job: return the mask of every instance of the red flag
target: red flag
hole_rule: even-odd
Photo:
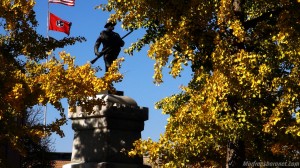
[[[66,33],[68,35],[70,34],[71,22],[67,22],[67,21],[61,19],[55,15],[51,13],[50,12],[49,26],[49,30],[57,31]]]
[[[49,3],[57,3],[66,5],[70,6],[74,6],[75,4],[75,0],[49,0]]]

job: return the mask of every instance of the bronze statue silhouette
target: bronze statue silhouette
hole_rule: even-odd
[[[107,22],[104,27],[107,30],[103,30],[98,37],[94,46],[94,50],[95,54],[97,57],[93,60],[91,62],[92,64],[96,62],[98,58],[99,58],[104,55],[105,69],[106,73],[107,72],[109,67],[110,67],[114,60],[116,60],[121,50],[121,47],[123,47],[125,43],[118,33],[114,32],[114,26],[117,24],[113,22]],[[98,52],[98,50],[101,44],[103,44],[102,51],[100,52]]]

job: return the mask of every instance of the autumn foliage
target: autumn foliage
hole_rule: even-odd
[[[232,149],[240,143],[242,152],[236,156],[248,161],[299,161],[300,137],[300,114],[299,110],[300,96],[300,18],[300,4],[299,0],[186,0],[161,1],[153,0],[109,0],[107,4],[99,5],[103,10],[114,11],[110,18],[117,20],[121,20],[125,29],[146,29],[146,34],[130,47],[127,51],[130,55],[134,50],[138,50],[147,45],[151,46],[147,55],[156,61],[154,67],[155,72],[154,77],[155,84],[163,82],[162,69],[168,67],[172,76],[177,77],[185,66],[191,66],[193,71],[192,78],[188,86],[183,87],[181,93],[166,98],[157,103],[156,107],[169,116],[165,132],[157,142],[150,139],[137,141],[130,155],[147,155],[154,164],[159,160],[163,167],[183,167],[192,166],[196,167],[211,166],[217,167],[234,164],[228,157],[228,149]]]
[[[60,52],[57,57],[53,51],[58,48],[62,48],[67,45],[73,45],[77,42],[82,42],[86,40],[82,37],[68,37],[58,40],[51,38],[47,38],[37,33],[36,28],[38,24],[35,18],[35,13],[33,9],[35,2],[34,0],[18,0],[14,1],[8,0],[1,0],[0,5],[0,86],[0,145],[6,144],[26,155],[22,141],[22,137],[40,137],[47,136],[51,133],[56,133],[63,136],[60,126],[66,123],[65,107],[62,106],[61,99],[66,98],[71,108],[79,104],[83,105],[87,108],[91,108],[97,101],[87,102],[88,96],[94,96],[101,91],[106,90],[113,90],[112,82],[117,82],[121,80],[122,76],[118,71],[122,59],[117,60],[106,74],[99,79],[96,75],[97,69],[93,68],[88,64],[79,66],[74,64],[75,57],[65,52]],[[27,114],[27,109],[31,108],[37,105],[47,105],[55,107],[59,113],[61,117],[45,126],[41,124],[32,125],[30,127],[24,124],[24,118]]]

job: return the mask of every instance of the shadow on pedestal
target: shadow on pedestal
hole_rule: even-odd
[[[127,154],[129,150],[133,148],[133,142],[141,138],[141,132],[144,128],[144,121],[148,120],[148,108],[140,108],[135,101],[127,96],[123,96],[107,94],[100,94],[96,96],[105,100],[105,105],[100,107],[98,106],[94,107],[95,113],[87,115],[84,110],[80,106],[76,107],[76,112],[69,112],[69,117],[72,121],[72,128],[74,132],[72,155],[71,163],[63,166],[63,168],[145,168],[150,166],[143,165],[143,157],[129,157]]]

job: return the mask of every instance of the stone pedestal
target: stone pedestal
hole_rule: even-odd
[[[95,106],[94,111],[96,112],[88,115],[81,106],[77,106],[75,112],[70,112],[69,117],[72,121],[72,126],[74,133],[72,156],[71,163],[63,166],[63,168],[134,168],[149,167],[144,165],[143,164],[143,157],[136,157],[132,158],[127,155],[128,151],[133,148],[133,142],[141,137],[141,132],[144,128],[144,121],[148,120],[148,108],[139,107],[134,100],[126,96],[106,94],[100,94],[96,97],[103,99],[105,101],[105,105],[99,106]]]

